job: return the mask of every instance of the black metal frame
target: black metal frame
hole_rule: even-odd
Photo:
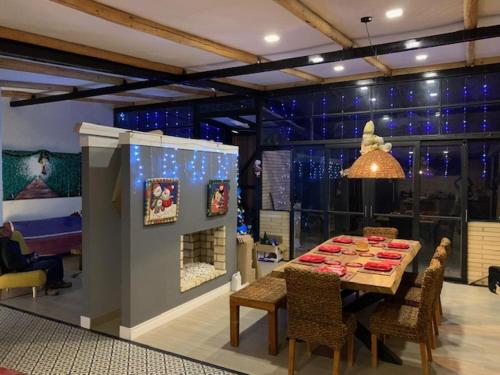
[[[148,80],[95,89],[82,90],[67,94],[39,97],[11,102],[10,105],[14,107],[84,98],[145,88],[156,87],[172,83],[185,84],[201,87],[218,88],[224,91],[246,95],[258,95],[259,91],[211,80],[218,78],[237,76],[314,65],[309,55],[268,62],[260,62],[238,67],[219,69],[210,71],[175,75],[148,69],[138,68],[97,58],[85,56],[78,54],[11,40],[2,38],[0,42],[0,54],[12,57],[68,66],[110,73],[144,78]],[[495,25],[468,30],[462,30],[418,38],[419,46],[408,47],[408,42],[415,39],[385,43],[364,47],[358,47],[329,52],[321,54],[323,60],[321,64],[333,62],[421,49],[484,39],[500,37],[500,25]]]

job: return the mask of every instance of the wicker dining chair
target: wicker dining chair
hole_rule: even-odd
[[[411,284],[413,286],[421,287],[423,279],[423,273],[417,273],[419,274],[408,272],[406,272],[403,279],[403,282],[407,284]],[[441,241],[439,246],[445,247],[447,255],[446,259],[448,259],[451,253],[451,242],[448,238],[444,237],[443,237]],[[433,253],[433,259],[436,254],[437,253]]]
[[[432,338],[432,319],[433,309],[437,292],[437,285],[440,273],[442,272],[443,266],[436,260],[432,260],[430,265],[424,273],[424,280],[422,288],[422,297],[421,302],[418,307],[411,306],[403,304],[398,304],[386,302],[381,303],[371,317],[370,323],[371,337],[371,362],[373,368],[377,367],[378,358],[377,349],[377,337],[387,335],[400,337],[420,344],[420,350],[423,375],[429,375],[429,366],[428,362],[432,360],[431,342]]]
[[[304,340],[310,348],[310,344],[319,344],[328,346],[334,350],[333,365],[333,375],[339,374],[340,368],[340,351],[347,342],[348,360],[348,367],[352,367],[353,359],[353,346],[354,342],[353,335],[357,325],[355,315],[342,313],[342,302],[340,292],[340,280],[337,274],[323,273],[289,267],[285,269],[287,291],[289,352],[288,374],[294,374],[296,340]]]
[[[373,236],[382,236],[387,238],[388,239],[396,239],[398,235],[398,229],[393,227],[364,227],[363,230],[363,235],[364,237]]]

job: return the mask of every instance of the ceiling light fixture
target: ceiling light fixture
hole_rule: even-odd
[[[374,98],[371,98],[370,101],[372,102],[374,102],[378,99]]]
[[[437,94],[439,93],[433,92],[429,94],[431,97],[435,97],[439,95]]]
[[[420,55],[416,55],[415,59],[418,61],[423,61],[427,59],[428,57],[428,55],[426,54],[418,54]]]
[[[437,73],[435,72],[428,72],[424,73],[423,77],[426,78],[432,78],[437,76]]]
[[[324,61],[324,58],[320,55],[312,55],[311,57],[310,55],[308,59],[310,63],[314,63],[315,64],[320,63]]]
[[[384,115],[382,118],[382,120],[387,121],[391,120],[389,119],[391,118],[387,115]]]
[[[368,87],[367,86],[364,86],[360,87],[360,90],[365,91],[369,90],[368,89]]]
[[[269,34],[264,36],[264,40],[268,43],[275,43],[279,41],[280,40],[280,36],[277,34]]]
[[[333,67],[333,70],[337,72],[340,72],[344,70],[344,66],[342,65],[337,65]]]
[[[435,115],[435,117],[440,117],[441,113],[440,115],[440,112],[436,112]]]
[[[416,48],[420,47],[421,43],[418,41],[414,39],[410,40],[409,39],[406,43],[405,41],[405,48],[408,49]]]
[[[426,83],[429,84],[434,84],[435,82],[435,80],[429,79],[431,80],[426,80]]]
[[[391,19],[401,17],[403,14],[403,9],[401,8],[397,8],[393,9],[387,10],[385,14],[387,18]]]
[[[239,134],[239,132],[235,130],[231,130],[231,132],[235,134]]]

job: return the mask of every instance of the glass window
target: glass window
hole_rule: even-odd
[[[434,146],[422,146],[420,151],[421,155],[421,161],[419,173],[421,178],[420,210],[422,215],[439,216],[461,216],[460,187],[460,181],[462,177],[461,162],[461,146],[455,145],[450,146],[442,145]]]
[[[324,209],[325,194],[323,194],[323,189],[325,178],[325,156],[324,149],[312,148],[305,150],[299,150],[294,153],[294,158],[292,167],[293,189],[293,200],[294,208],[299,209]]]
[[[328,151],[327,172],[329,182],[329,209],[333,211],[358,212],[363,212],[362,179],[349,179],[343,176],[342,171],[350,167],[359,156],[359,148],[346,148],[344,149],[333,149]]]
[[[253,109],[255,106],[255,102],[253,98],[247,98],[249,99],[230,100],[218,101],[198,104],[199,112],[204,114],[209,113],[223,112],[223,113]]]
[[[200,125],[200,138],[204,140],[210,140],[218,142],[223,142],[224,140],[224,130],[220,127],[211,125],[205,122],[201,122]]]
[[[374,86],[371,100],[373,104],[374,109],[388,109],[430,106],[437,106],[440,102],[439,80],[433,79],[428,79],[430,80],[406,82]]]
[[[264,120],[275,120],[292,119],[310,116],[312,113],[312,107],[314,99],[314,94],[307,94],[279,97],[274,97],[267,100],[264,106],[263,117]]]
[[[335,214],[329,213],[329,237],[333,237],[335,236],[344,234],[361,236],[362,235],[364,223],[362,215],[350,214]]]
[[[374,209],[375,213],[388,214],[394,214],[413,215],[413,166],[414,162],[413,155],[414,151],[413,147],[395,147],[391,150],[391,154],[396,158],[403,168],[406,178],[404,179],[374,179],[375,188],[374,197]]]
[[[262,125],[262,141],[264,145],[286,144],[293,141],[300,141],[309,140],[311,136],[310,117],[305,119],[294,119],[274,121],[265,121]]]
[[[376,125],[376,134],[385,137],[400,136],[423,135],[438,134],[440,129],[440,113],[438,108],[430,108],[429,109],[419,110],[394,111],[378,112],[374,115],[374,122]]]
[[[324,229],[325,223],[325,219],[323,214],[319,213],[300,211],[294,211],[294,248],[295,256],[299,256],[304,253],[323,242],[325,237]]]
[[[370,113],[354,113],[356,114],[336,115],[334,116],[322,115],[313,119],[313,135],[315,140],[337,139],[350,138],[361,138],[365,123],[370,120]]]

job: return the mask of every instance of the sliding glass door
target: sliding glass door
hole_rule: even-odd
[[[419,179],[419,229],[422,248],[418,258],[419,269],[423,270],[428,264],[436,247],[443,237],[448,237],[452,243],[452,251],[447,263],[446,272],[447,277],[461,280],[465,278],[464,236],[465,232],[465,214],[467,207],[467,155],[467,144],[460,142],[435,143],[422,143],[420,148]]]

